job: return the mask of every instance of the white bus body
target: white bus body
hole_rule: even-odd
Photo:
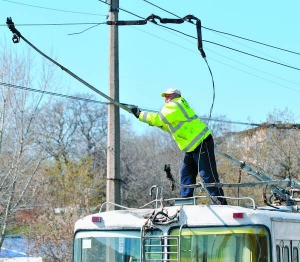
[[[161,207],[137,209],[127,209],[95,213],[79,220],[75,225],[73,255],[73,262],[133,262],[156,261],[208,262],[300,262],[300,214],[296,207],[286,206],[280,206],[279,208],[265,207],[258,208],[254,205],[250,207],[211,205],[196,204],[197,197],[191,199],[193,203],[189,205],[186,200],[179,199],[171,206],[163,207],[161,202]]]

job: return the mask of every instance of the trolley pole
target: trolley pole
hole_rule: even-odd
[[[108,128],[107,151],[107,186],[106,197],[108,202],[113,202],[117,204],[121,204],[120,183],[120,112],[118,107],[113,104],[108,104]],[[109,48],[109,96],[114,100],[119,102],[119,58],[118,35],[118,25],[110,25]],[[109,13],[110,21],[118,21],[118,16],[119,0],[110,0]],[[113,210],[116,208],[111,205],[107,205],[107,210]]]

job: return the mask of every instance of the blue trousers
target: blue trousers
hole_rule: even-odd
[[[216,165],[214,150],[214,141],[211,135],[203,141],[194,151],[185,153],[183,163],[180,171],[181,179],[181,184],[185,185],[196,184],[196,178],[199,172],[202,178],[204,183],[210,183],[219,182],[219,178],[217,170]],[[207,187],[207,190],[211,196],[224,196],[223,188],[213,187]],[[181,197],[193,197],[194,188],[181,188]],[[212,203],[218,203],[224,205],[228,204],[225,198],[217,198],[218,201]]]

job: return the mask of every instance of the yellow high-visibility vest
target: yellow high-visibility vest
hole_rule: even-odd
[[[159,113],[155,113],[141,112],[139,116],[139,120],[143,122],[147,123],[152,126],[156,126],[162,128],[163,130],[171,133],[173,138],[176,142],[181,151],[190,152],[194,150],[203,140],[211,134],[211,132],[205,123],[200,120],[194,111],[183,97],[174,98],[170,103],[166,103]]]

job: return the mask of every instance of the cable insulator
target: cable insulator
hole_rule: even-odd
[[[131,21],[107,21],[106,24],[109,25],[119,25],[117,26],[122,25],[143,25],[147,24],[147,21],[145,20],[133,20]]]
[[[160,19],[161,24],[162,23],[166,23],[164,24],[169,23],[180,24],[184,22],[184,20],[182,19],[173,19],[164,18]]]

